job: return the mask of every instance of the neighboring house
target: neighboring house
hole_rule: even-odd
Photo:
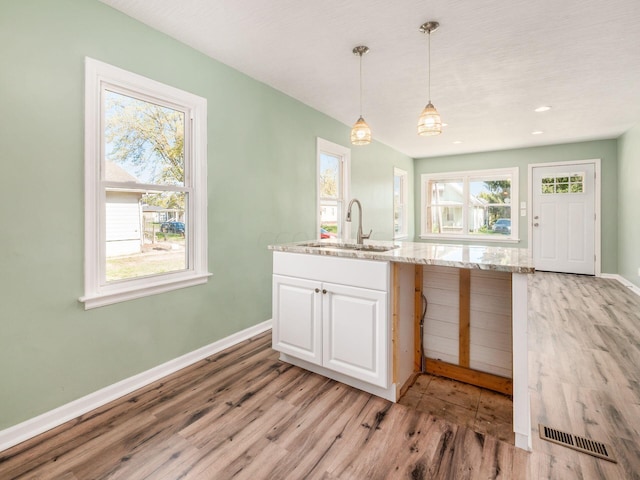
[[[141,204],[142,193],[137,192],[107,191],[106,206],[106,256],[110,257],[140,253],[142,249],[143,237],[142,211]],[[105,177],[112,180],[136,182],[138,180],[113,162],[105,161]]]
[[[463,201],[463,192],[462,188],[459,184],[451,182],[439,182],[432,184],[431,201],[431,205],[442,207],[433,209],[432,217],[426,220],[433,222],[429,231],[438,232],[454,232],[458,233],[462,232],[463,224],[463,213],[462,209]],[[473,209],[473,214],[471,219],[473,224],[469,225],[469,231],[476,232],[482,227],[486,226],[487,218],[486,206],[488,202],[482,198],[478,198],[472,195],[470,199],[470,204]]]
[[[337,206],[333,205],[334,206],[328,205],[321,205],[321,217],[323,225],[336,225],[338,218],[338,210]]]
[[[165,208],[160,206],[143,204],[142,209],[145,224],[154,223],[162,223],[170,221],[180,221],[184,222],[184,211],[180,209],[175,209]]]

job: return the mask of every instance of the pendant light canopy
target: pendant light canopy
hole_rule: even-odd
[[[357,46],[352,51],[355,55],[359,56],[360,66],[360,83],[359,87],[360,95],[360,115],[358,119],[352,127],[350,139],[353,145],[366,145],[371,143],[371,130],[362,116],[362,56],[368,52],[369,52],[369,48],[365,46]]]
[[[430,48],[430,34],[439,27],[439,23],[435,21],[430,21],[425,23],[420,27],[420,31],[427,34],[428,38],[428,103],[420,115],[418,123],[418,134],[422,136],[430,136],[442,134],[442,123],[440,115],[431,101],[430,82],[430,76],[431,72],[430,59],[431,55]]]

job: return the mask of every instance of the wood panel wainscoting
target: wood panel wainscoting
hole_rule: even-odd
[[[619,463],[608,462],[533,437],[533,453],[521,450],[488,434],[400,405],[279,361],[268,333],[241,343],[30,440],[0,453],[0,478],[5,479],[286,479],[559,479],[640,479],[640,369],[640,298],[614,280],[561,274],[535,273],[529,282],[529,350],[533,429],[540,423],[610,444]]]
[[[512,366],[512,293],[511,273],[435,266],[426,266],[421,269],[423,274],[420,284],[427,300],[427,304],[432,306],[433,314],[427,306],[424,330],[425,357],[425,372],[453,379],[508,395],[513,395]]]

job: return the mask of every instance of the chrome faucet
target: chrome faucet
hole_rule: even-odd
[[[358,200],[354,198],[349,203],[347,212],[346,217],[346,222],[352,222],[351,216],[351,212],[352,206],[355,202],[357,204],[359,212],[359,221],[357,233],[357,245],[363,245],[363,239],[369,239],[372,233],[372,230],[370,230],[369,234],[364,235],[362,231],[362,208],[361,204]]]

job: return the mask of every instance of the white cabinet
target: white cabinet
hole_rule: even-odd
[[[387,292],[335,284],[323,284],[323,291],[327,292],[323,297],[323,365],[333,370],[385,388],[388,386],[387,365]]]
[[[333,372],[386,389],[390,387],[389,369],[390,361],[389,343],[390,331],[388,306],[389,262],[382,262],[274,252],[273,300],[273,348],[287,355],[321,367],[319,372],[331,377]],[[343,279],[351,284],[338,283],[334,280]],[[345,381],[342,376],[336,378]]]
[[[305,360],[317,364],[322,365],[322,338],[321,311],[322,303],[320,282],[292,277],[273,275],[273,348],[279,351]]]

